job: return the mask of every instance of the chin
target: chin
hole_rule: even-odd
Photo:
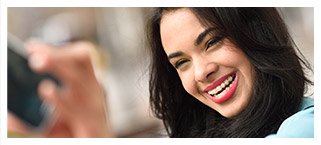
[[[244,110],[246,105],[242,104],[244,105],[232,105],[232,107],[230,106],[224,106],[227,107],[222,110],[217,111],[223,116],[227,118],[232,118],[236,117]],[[237,107],[235,109],[235,106],[239,106]]]
[[[223,112],[221,113],[219,112],[221,115],[227,118],[232,118],[236,117],[239,113],[237,112]]]

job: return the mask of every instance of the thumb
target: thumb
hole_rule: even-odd
[[[60,100],[61,96],[59,95],[59,91],[55,82],[49,79],[44,79],[46,80],[41,81],[38,87],[38,91],[39,95],[43,101],[47,110],[50,112],[48,113],[58,112],[56,111],[61,112],[59,111],[62,105],[61,106],[62,101]]]

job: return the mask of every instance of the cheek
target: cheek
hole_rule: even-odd
[[[247,69],[246,73],[245,71],[247,77],[245,77],[246,81],[245,79],[247,86],[248,90],[250,95],[252,95],[254,87],[254,83],[255,77],[256,79],[255,73],[252,66],[248,66]]]
[[[181,80],[182,84],[184,88],[190,95],[195,96],[196,92],[197,94],[197,89],[195,83],[196,82],[192,80],[194,80],[192,74],[185,73],[181,74],[179,72],[179,76]]]

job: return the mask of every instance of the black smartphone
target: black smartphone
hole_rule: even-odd
[[[58,82],[56,79],[49,75],[38,74],[32,71],[29,67],[28,62],[26,56],[25,50],[21,41],[16,37],[11,34],[8,34],[7,53],[8,62],[7,67],[8,80],[7,84],[8,94],[7,98],[8,102],[8,111],[14,113],[17,117],[23,121],[32,128],[36,129],[43,128],[46,124],[52,111],[50,108],[43,103],[38,94],[38,85],[41,80],[46,79],[52,79]]]

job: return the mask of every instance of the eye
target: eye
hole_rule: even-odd
[[[176,61],[174,65],[175,68],[178,69],[184,64],[189,61],[185,59],[181,59],[177,61]]]
[[[224,37],[222,36],[217,36],[212,38],[207,42],[206,46],[206,50],[211,47],[214,46],[221,41]]]

